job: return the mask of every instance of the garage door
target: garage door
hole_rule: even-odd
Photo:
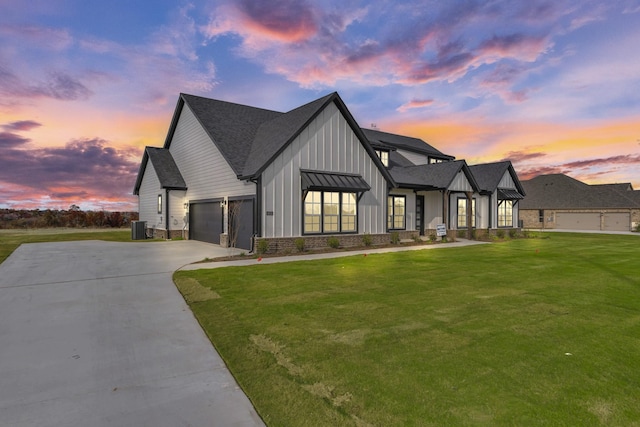
[[[241,249],[252,250],[252,238],[254,234],[254,229],[253,200],[249,199],[233,201],[229,201],[230,223],[230,227],[236,227],[237,234],[236,247]]]
[[[605,213],[604,218],[604,230],[611,231],[630,231],[630,213]]]
[[[600,230],[600,213],[568,213],[564,212],[556,214],[556,228],[560,229],[577,230]]]
[[[189,238],[195,240],[203,241],[211,243],[220,244],[220,235],[223,231],[223,210],[219,202],[207,202],[205,203],[194,203],[190,204],[189,217]]]

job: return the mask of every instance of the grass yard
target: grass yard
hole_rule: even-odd
[[[618,425],[640,425],[640,236],[556,233],[533,239],[524,239],[479,246],[349,257],[326,260],[179,272],[174,277],[200,323],[265,422],[272,426],[373,425],[377,426],[508,425]]]
[[[54,228],[50,229],[32,229],[20,230],[12,229],[0,230],[0,264],[19,246],[24,243],[51,242],[86,240],[100,240],[124,242],[131,241],[131,229],[83,229],[61,228]]]

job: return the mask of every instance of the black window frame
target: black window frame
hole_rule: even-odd
[[[467,229],[468,225],[460,226],[460,218],[462,217],[459,210],[460,206],[459,202],[464,199],[465,203],[465,212],[464,219],[466,224],[466,217],[467,219],[466,210],[468,207],[468,199],[465,197],[458,197],[456,207],[456,229]],[[472,229],[476,228],[477,219],[476,216],[476,199],[472,197],[471,202],[471,220],[472,222],[471,227]]]
[[[387,230],[390,231],[406,230],[407,223],[406,219],[407,210],[406,195],[396,195],[390,194],[387,198]],[[395,218],[399,216],[395,214],[395,210],[396,206],[395,201],[396,198],[402,198],[404,211],[402,215],[403,221],[402,219],[403,224],[402,228],[395,227]],[[388,203],[390,199],[394,199],[392,203]]]
[[[544,223],[544,210],[540,208],[538,212],[539,214],[538,222],[540,223]]]
[[[382,163],[385,167],[389,167],[389,156],[390,152],[388,150],[376,149],[375,150],[376,154]],[[386,161],[385,158],[384,160],[382,155],[383,153],[386,154]]]
[[[302,235],[321,235],[344,234],[357,234],[359,227],[358,215],[359,209],[359,199],[356,191],[342,191],[322,190],[318,189],[316,190],[308,190],[303,193],[302,206],[302,222],[301,226],[302,230]],[[309,193],[320,193],[320,216],[319,231],[306,232],[306,227],[306,199]],[[325,193],[339,193],[338,214],[338,231],[325,231],[325,211]],[[343,227],[343,208],[344,194],[352,194],[355,200],[355,230],[349,230],[345,231]]]
[[[497,222],[498,228],[513,228],[513,209],[514,205],[513,200],[504,199],[499,201],[497,208]],[[511,210],[511,215],[509,215],[509,224],[501,225],[501,218],[506,218],[506,215],[501,215],[501,206],[505,205],[506,207],[505,202],[509,203],[511,207],[510,212]]]
[[[157,212],[158,214],[162,214],[163,208],[163,196],[162,194],[158,194],[157,203]]]

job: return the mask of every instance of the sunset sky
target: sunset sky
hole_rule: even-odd
[[[186,1],[0,0],[0,208],[67,208],[74,203],[83,209],[137,210],[137,200],[132,193],[144,145],[162,146],[180,91],[284,112],[337,90],[362,128],[375,124],[379,130],[420,137],[442,151],[473,164],[511,159],[522,180],[543,173],[565,173],[590,184],[628,182],[640,190],[640,1],[562,0],[449,1],[293,0]]]

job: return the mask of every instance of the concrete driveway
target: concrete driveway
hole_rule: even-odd
[[[227,255],[227,250],[213,245],[192,241],[129,243],[85,241],[81,242],[30,244],[19,247],[0,267],[0,426],[241,426],[264,425],[208,340],[171,280],[172,272],[185,264],[208,257]]]

